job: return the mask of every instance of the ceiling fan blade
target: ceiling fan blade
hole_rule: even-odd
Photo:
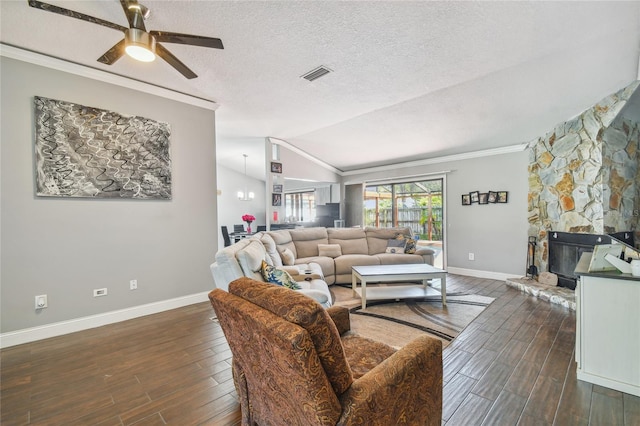
[[[29,0],[29,6],[39,9],[78,19],[110,28],[125,32],[128,28],[122,26],[117,24],[74,11],[53,5],[35,0]]]
[[[146,32],[146,29],[144,23],[143,15],[141,11],[141,7],[136,0],[120,0],[120,2],[128,21],[131,28],[136,28]]]
[[[221,39],[217,38],[208,37],[193,35],[161,31],[150,31],[149,34],[153,35],[158,42],[164,42],[182,44],[190,45],[220,49],[224,49],[223,44]]]
[[[197,77],[197,75],[159,43],[156,43],[156,53],[163,59],[167,62],[188,79],[192,79]]]
[[[103,64],[111,65],[121,58],[125,52],[125,40],[123,39],[112,47],[99,58],[98,57],[98,62],[105,63]]]

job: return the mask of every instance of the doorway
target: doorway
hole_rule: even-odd
[[[409,227],[418,241],[419,246],[431,248],[435,253],[434,267],[443,269],[445,264],[444,255],[444,233],[445,227],[443,178],[402,182],[392,182],[377,184],[366,184],[364,192],[364,211],[363,217],[365,226],[382,227]]]

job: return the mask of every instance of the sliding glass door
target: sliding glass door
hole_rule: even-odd
[[[443,179],[437,179],[392,183],[366,185],[364,193],[364,225],[379,227],[410,227],[417,238],[419,246],[428,246],[436,251],[436,261],[434,266],[442,268],[444,263],[442,254],[444,237],[443,190]]]

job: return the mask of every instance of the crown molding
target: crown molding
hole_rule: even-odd
[[[162,97],[209,110],[215,110],[219,107],[215,102],[182,93],[133,79],[64,60],[39,53],[0,43],[0,56],[9,58],[84,77],[103,82]]]
[[[426,165],[430,165],[448,162],[458,161],[497,155],[524,151],[527,147],[527,144],[519,144],[509,146],[465,153],[412,161],[374,167],[359,169],[341,172],[341,176],[349,176],[377,172],[395,170],[399,168],[406,168]]]
[[[397,170],[399,168],[406,168],[427,165],[478,158],[524,151],[528,147],[528,143],[512,145],[504,147],[469,152],[465,153],[412,161],[408,162],[403,162],[380,166],[343,171],[330,165],[283,140],[269,136],[268,139],[271,143],[283,146],[303,157],[343,177],[383,171]]]
[[[309,160],[317,164],[326,169],[339,175],[342,175],[342,171],[315,157],[283,140],[276,138],[272,137],[268,137],[268,140],[273,144],[279,145],[284,147]]]

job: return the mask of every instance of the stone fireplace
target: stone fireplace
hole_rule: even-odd
[[[549,271],[549,266],[564,256],[575,256],[581,253],[577,249],[554,254],[554,259],[549,259],[549,233],[592,234],[603,235],[629,231],[635,234],[635,244],[640,243],[640,119],[640,82],[636,82],[606,98],[574,119],[557,125],[552,131],[530,143],[528,214],[529,234],[537,239],[534,262],[540,272]],[[563,265],[565,269],[572,267]]]
[[[548,233],[548,271],[558,275],[558,286],[565,287],[574,290],[577,282],[577,278],[574,273],[575,268],[581,256],[585,252],[592,252],[594,245],[611,243],[611,239],[605,235],[576,233],[569,233],[554,231]]]

